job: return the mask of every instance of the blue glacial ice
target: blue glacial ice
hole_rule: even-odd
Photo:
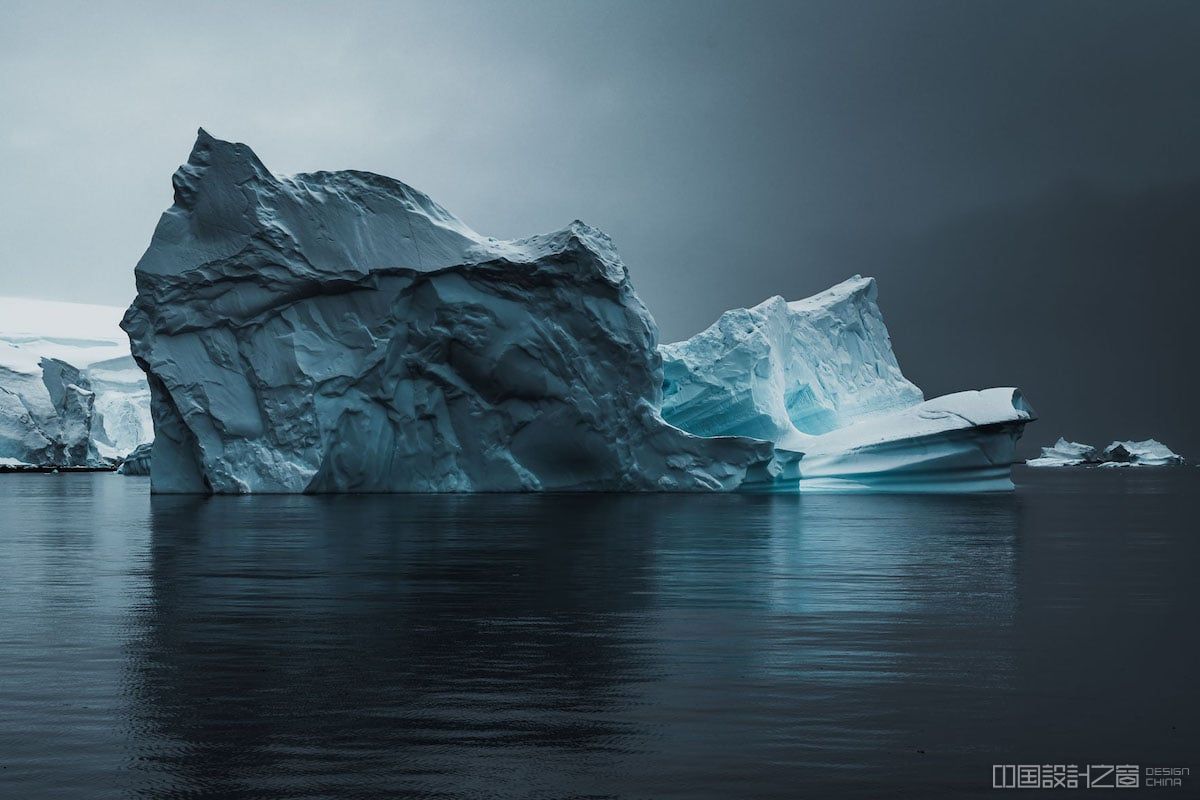
[[[136,360],[148,376],[155,436],[150,458],[154,492],[442,492],[584,490],[627,491],[972,490],[1008,488],[1012,444],[1032,414],[1015,389],[966,392],[930,401],[900,373],[875,300],[875,282],[858,277],[808,300],[790,303],[776,298],[755,309],[734,311],[695,339],[658,350],[658,327],[632,288],[626,268],[606,235],[578,221],[552,233],[508,242],[482,236],[424,194],[390,178],[354,171],[276,176],[244,145],[220,141],[201,131],[188,161],[174,176],[175,198],[135,271],[138,293],[123,322]]]
[[[875,280],[857,276],[806,300],[788,302],[778,295],[750,309],[727,310],[714,325],[686,341],[660,347],[664,365],[664,417],[674,424],[699,435],[741,435],[770,440],[779,446],[800,451],[812,438],[877,415],[911,407],[924,400],[921,390],[903,376],[892,350],[888,333],[876,302],[877,290]]]
[[[662,346],[665,379],[663,417],[669,422],[700,435],[745,435],[769,440],[777,447],[777,463],[786,466],[764,491],[903,491],[948,492],[1010,490],[1014,445],[1034,413],[1016,388],[961,392],[930,400],[901,373],[878,304],[875,280],[856,276],[807,300],[788,302],[776,296],[753,308],[728,311],[709,328],[686,341]]]

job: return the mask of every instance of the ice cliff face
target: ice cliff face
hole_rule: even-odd
[[[770,440],[776,445],[778,474],[765,491],[980,491],[1012,489],[1010,470],[1016,441],[1034,413],[1016,388],[962,392],[928,401],[900,371],[878,306],[875,280],[856,276],[811,298],[790,303],[776,296],[753,308],[727,311],[714,325],[687,341],[662,346],[665,379],[663,416],[667,421],[700,435],[747,435]]]
[[[676,429],[660,418],[662,375],[654,322],[636,295],[613,245],[603,234],[579,222],[553,234],[505,242],[481,236],[422,193],[391,179],[358,171],[277,177],[247,147],[214,139],[201,131],[188,162],[174,176],[175,204],[162,216],[149,248],[136,268],[138,295],[122,323],[149,381],[155,432],[152,485],[159,492],[630,490],[730,489],[773,470],[771,444],[744,438],[705,439]]]
[[[130,356],[127,338],[118,326],[122,311],[113,307],[0,297],[0,457],[6,465],[60,466],[109,466],[152,436],[149,408],[149,390],[143,375]]]

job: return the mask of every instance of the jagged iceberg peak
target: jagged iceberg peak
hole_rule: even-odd
[[[216,140],[202,131],[187,163],[175,174],[176,197],[136,269],[138,294],[124,321],[137,361],[149,375],[155,431],[152,482],[155,492],[501,491],[563,489],[726,489],[738,487],[750,472],[768,470],[774,453],[769,443],[735,438],[703,439],[671,427],[659,417],[662,379],[655,323],[635,293],[611,240],[579,221],[556,233],[507,242],[480,236],[427,196],[396,180],[361,172],[322,172],[286,177],[273,176],[247,146]]]
[[[217,140],[201,129],[187,162],[174,174],[175,205],[162,216],[151,247],[137,265],[137,273],[177,275],[208,266],[252,270],[276,250],[291,257],[285,264],[308,278],[394,267],[422,270],[467,261],[467,252],[478,245],[480,237],[423,194],[399,182],[364,172],[321,173],[286,177],[272,175],[248,146]]]
[[[665,379],[663,414],[668,421],[700,435],[743,435],[766,439],[802,450],[807,439],[842,427],[853,421],[914,405],[925,399],[920,389],[903,377],[878,305],[876,280],[857,275],[808,299],[790,302],[777,295],[752,308],[726,311],[712,326],[689,340],[662,346]]]
[[[426,272],[449,267],[505,259],[522,263],[579,246],[594,251],[598,265],[617,283],[627,275],[606,235],[578,221],[558,233],[505,242],[481,235],[423,193],[393,178],[353,170],[278,176],[271,173],[247,145],[218,140],[201,128],[188,160],[173,176],[175,204],[163,214],[148,250],[135,268],[140,281],[156,276],[178,276],[193,272],[285,280],[355,278],[374,271],[399,270]]]

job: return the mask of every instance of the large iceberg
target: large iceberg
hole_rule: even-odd
[[[727,311],[709,328],[686,341],[662,346],[665,380],[663,417],[677,426],[701,435],[748,435],[773,441],[787,480],[773,479],[771,491],[987,491],[1012,489],[1011,474],[1015,443],[1034,414],[1017,388],[961,392],[926,401],[921,391],[901,374],[878,304],[875,280],[856,276],[807,300],[788,302],[776,296],[753,308]]]
[[[704,438],[674,428],[661,419],[662,376],[655,323],[631,287],[627,271],[606,235],[578,221],[555,233],[508,242],[481,236],[421,192],[389,178],[353,171],[274,176],[245,145],[220,141],[201,131],[188,161],[174,176],[175,204],[164,214],[135,272],[138,293],[122,324],[150,384],[154,425],[152,488],[158,492],[262,492],[610,490],[711,490],[736,488],[751,474],[761,481],[774,464],[771,443],[743,437]]]
[[[657,349],[657,330],[608,237],[579,221],[555,233],[507,242],[481,236],[421,192],[389,178],[353,171],[276,176],[245,146],[218,140],[201,131],[188,161],[174,176],[175,198],[135,271],[138,293],[123,322],[136,360],[149,379],[154,427],[151,479],[154,492],[260,492],[622,490],[1009,490],[1012,444],[1033,414],[1015,389],[965,392],[929,401],[901,374],[875,301],[875,282],[859,277],[808,300],[790,303],[776,298],[754,309],[729,312],[711,329],[688,342]]]
[[[123,309],[108,306],[15,298],[0,298],[0,463],[6,466],[70,467],[101,467],[115,465],[124,455],[152,437],[148,387],[143,374],[130,356],[128,339],[119,326]]]

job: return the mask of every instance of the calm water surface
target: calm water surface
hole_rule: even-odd
[[[147,480],[109,475],[0,475],[0,797],[188,797],[673,798],[998,796],[990,787],[992,763],[1110,763],[1200,767],[1200,695],[1197,685],[1200,543],[1195,522],[1200,469],[1018,472],[1019,492],[1005,496],[582,496],[150,498]]]

